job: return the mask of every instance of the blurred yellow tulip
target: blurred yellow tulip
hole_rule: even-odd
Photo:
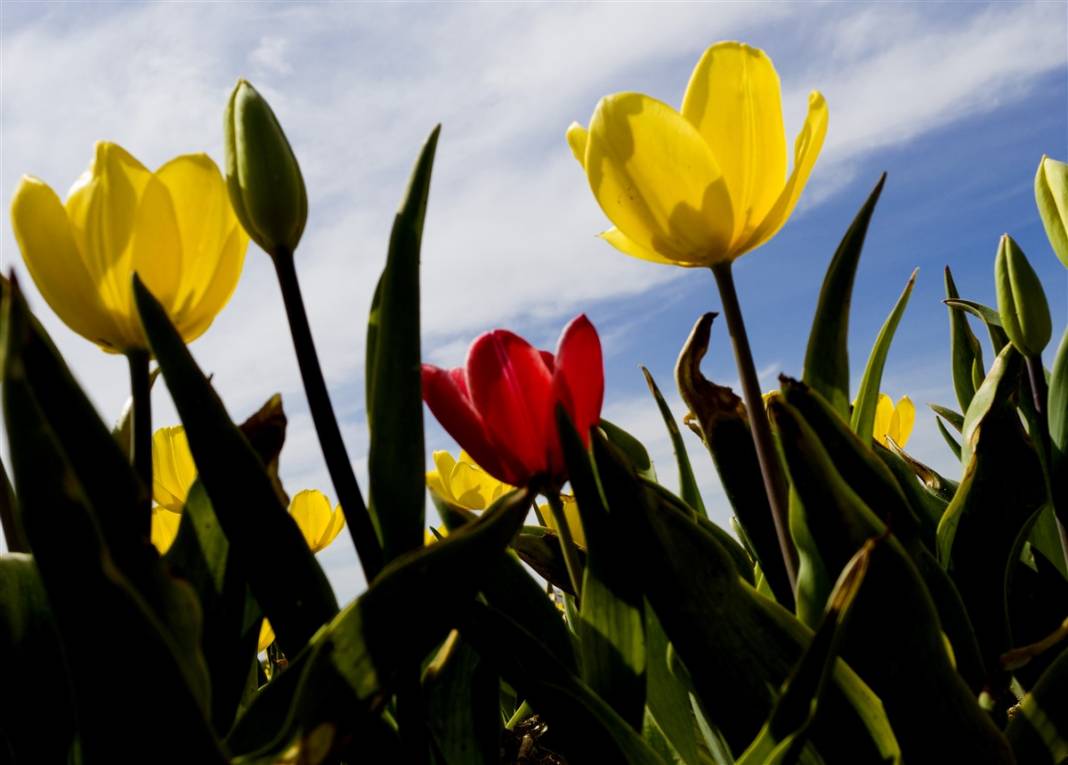
[[[600,235],[611,244],[628,255],[655,262],[692,267],[731,261],[771,239],[789,218],[808,180],[825,138],[829,114],[823,96],[817,91],[810,93],[807,118],[795,142],[793,171],[787,177],[787,155],[779,79],[771,60],[762,50],[737,42],[721,42],[709,47],[695,67],[683,99],[681,112],[642,93],[626,92],[606,96],[597,104],[588,129],[574,122],[567,131],[568,144],[585,171],[594,196],[614,227]]]
[[[109,352],[145,351],[148,347],[133,300],[131,278],[135,271],[162,304],[186,343],[200,337],[228,301],[238,282],[249,240],[233,212],[224,180],[216,164],[205,154],[180,155],[152,173],[121,147],[109,142],[97,142],[91,167],[74,183],[64,204],[50,187],[38,179],[24,175],[14,195],[11,208],[12,226],[29,273],[46,301],[67,326]]]
[[[565,520],[571,533],[572,538],[576,545],[585,548],[586,542],[577,504],[573,496],[565,494],[560,495],[563,505]],[[558,531],[555,519],[548,504],[539,505],[539,510],[548,528]]]
[[[914,404],[908,396],[903,396],[895,406],[891,397],[884,393],[880,393],[876,411],[873,432],[874,440],[887,447],[887,438],[892,439],[898,446],[903,448],[906,444],[914,427],[916,410]]]
[[[470,510],[484,510],[501,496],[515,488],[491,476],[475,463],[466,452],[461,451],[457,460],[447,451],[442,450],[433,452],[433,459],[437,469],[426,474],[427,486],[439,496],[453,504]]]

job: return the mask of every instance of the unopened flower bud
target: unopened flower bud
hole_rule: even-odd
[[[1014,240],[1006,234],[1001,237],[995,265],[995,277],[998,309],[1004,330],[1013,344],[1020,352],[1029,357],[1039,355],[1050,340],[1052,329],[1051,317],[1046,297],[1040,281],[1023,252]]]
[[[229,99],[224,119],[226,176],[231,203],[239,220],[252,239],[272,257],[282,251],[294,252],[301,237],[307,217],[307,195],[298,162],[275,115],[267,102],[251,84],[242,79],[238,81]]]
[[[1068,164],[1043,156],[1037,171],[1035,181],[1035,193],[1037,206],[1050,242],[1055,253],[1064,265],[1068,268]]]

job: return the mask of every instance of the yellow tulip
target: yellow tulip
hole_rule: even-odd
[[[873,432],[874,439],[886,447],[888,437],[901,447],[905,446],[912,432],[915,420],[915,407],[909,396],[903,396],[895,406],[890,396],[882,392],[878,400]]]
[[[574,122],[567,131],[568,144],[585,171],[594,196],[614,227],[600,235],[611,244],[628,255],[655,262],[691,267],[708,266],[732,260],[770,240],[789,218],[808,180],[825,138],[829,113],[823,96],[817,91],[810,93],[807,118],[795,142],[793,171],[787,176],[786,138],[782,114],[780,81],[770,58],[763,51],[738,42],[720,42],[707,49],[694,70],[683,99],[681,111],[641,93],[625,92],[606,96],[597,104],[588,129]]]
[[[458,459],[454,459],[448,451],[441,450],[433,452],[433,459],[437,469],[427,473],[426,480],[430,489],[450,503],[470,510],[484,510],[500,497],[515,487],[500,481],[487,473],[471,459],[467,452],[461,451]]]
[[[433,452],[433,459],[437,470],[427,472],[426,477],[428,487],[436,494],[452,504],[471,510],[485,510],[497,499],[515,488],[492,477],[476,464],[466,452],[461,451],[457,460],[447,450]],[[566,494],[561,494],[566,519],[574,541],[582,547],[587,546],[574,498]],[[549,528],[555,531],[556,527],[549,505],[539,505],[539,512]],[[425,530],[425,544],[430,544],[437,540],[437,536],[429,530]],[[447,529],[436,529],[441,536],[447,536]]]
[[[160,506],[173,513],[180,513],[185,503],[189,491],[197,476],[197,472],[183,426],[159,428],[152,436],[152,453],[153,498]]]
[[[181,518],[180,512],[173,511],[160,505],[156,505],[152,509],[150,539],[161,555],[165,554],[176,538]]]
[[[577,504],[573,496],[565,494],[560,495],[563,505],[565,520],[571,533],[572,538],[576,545],[585,548],[586,542]],[[539,506],[539,510],[548,528],[558,532],[557,524],[549,506],[545,504]]]
[[[186,343],[201,335],[229,300],[240,276],[248,241],[231,208],[226,185],[216,164],[205,154],[179,156],[152,173],[120,146],[98,141],[90,168],[74,183],[64,204],[49,186],[34,177],[23,177],[13,197],[11,212],[14,233],[29,272],[45,300],[71,329],[111,353],[148,349],[133,299],[131,277],[135,271],[163,305]]]
[[[297,523],[312,553],[321,551],[331,544],[344,527],[344,516],[339,505],[332,508],[326,496],[317,490],[305,490],[296,494],[291,500],[289,512]]]

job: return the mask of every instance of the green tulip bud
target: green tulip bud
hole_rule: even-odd
[[[1068,164],[1054,160],[1044,155],[1041,160],[1035,177],[1035,193],[1037,206],[1053,250],[1064,265],[1068,268]]]
[[[235,213],[252,240],[273,257],[281,251],[294,252],[301,237],[307,217],[307,195],[298,162],[275,115],[267,102],[249,82],[240,79],[229,98],[224,121],[226,175],[229,194]]]
[[[1052,323],[1047,300],[1040,281],[1023,252],[1014,240],[1006,234],[1001,237],[995,265],[995,275],[998,309],[1003,327],[1013,345],[1026,357],[1038,356],[1050,340],[1052,332]]]

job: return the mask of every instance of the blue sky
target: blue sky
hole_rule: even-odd
[[[823,269],[854,213],[883,169],[890,175],[858,274],[850,336],[855,382],[879,327],[914,267],[921,272],[887,366],[883,388],[895,398],[908,393],[921,408],[910,450],[950,474],[959,472],[922,404],[953,404],[941,268],[951,265],[963,295],[993,305],[992,262],[1000,233],[1013,234],[1045,282],[1058,338],[1068,317],[1068,273],[1051,254],[1033,204],[1033,174],[1042,153],[1068,160],[1068,4],[1058,3],[912,3],[526,4],[2,3],[0,196],[5,210],[22,173],[40,176],[62,194],[89,163],[93,140],[113,139],[153,168],[179,153],[205,151],[222,161],[222,109],[235,79],[247,76],[270,100],[293,142],[308,184],[311,212],[297,263],[324,365],[357,470],[366,470],[362,369],[365,318],[395,209],[419,144],[436,122],[443,122],[424,245],[424,356],[441,365],[459,365],[473,336],[503,325],[550,349],[566,320],[585,310],[601,331],[607,354],[606,414],[645,439],[668,486],[675,480],[670,448],[637,366],[647,364],[681,417],[672,371],[679,347],[699,313],[720,307],[710,273],[634,262],[593,237],[607,225],[562,138],[571,120],[587,121],[601,95],[636,89],[678,106],[693,65],[709,43],[737,38],[766,49],[780,73],[790,145],[802,119],[808,90],[821,89],[831,109],[827,142],[797,213],[773,242],[737,261],[736,274],[757,360],[769,389],[779,371],[798,374]],[[281,391],[290,414],[290,437],[281,465],[289,490],[318,487],[332,495],[302,394],[277,289],[266,256],[252,247],[238,293],[193,352],[214,378],[235,419],[244,417],[275,391]],[[127,395],[125,365],[66,330],[31,289],[32,302],[106,419],[114,418]],[[363,587],[354,557],[343,538],[320,556],[343,599]],[[702,446],[685,434],[712,513],[725,525],[728,510]],[[715,328],[705,374],[721,383],[736,380],[724,326]],[[26,276],[7,221],[0,237],[2,265]],[[162,385],[154,395],[158,426],[177,422]],[[428,450],[453,446],[428,416]]]

